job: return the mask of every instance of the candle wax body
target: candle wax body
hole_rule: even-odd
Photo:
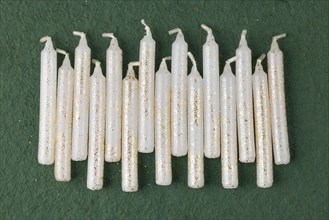
[[[91,190],[98,190],[103,188],[104,164],[104,150],[105,128],[105,78],[101,71],[100,64],[96,63],[94,74],[90,78],[90,113],[89,136],[89,146],[88,161],[87,184],[87,188]]]
[[[283,53],[279,48],[277,42],[273,42],[271,50],[267,54],[268,65],[269,85],[269,94],[270,98],[272,130],[273,146],[274,160],[276,165],[284,164],[288,164],[290,161],[290,156],[288,135],[286,113],[285,97],[284,86],[284,74]]]
[[[79,161],[86,160],[88,152],[88,128],[89,94],[90,67],[91,59],[91,51],[87,44],[85,37],[82,37],[78,46],[75,50],[75,57],[74,68],[75,72],[74,83],[74,88],[73,111],[73,119],[72,142],[72,160]]]
[[[221,121],[221,166],[222,184],[224,188],[238,188],[238,168],[237,151],[236,114],[236,79],[231,70],[231,66],[226,66],[227,68],[220,77],[220,89]]]
[[[253,116],[252,93],[252,83],[251,52],[246,43],[241,45],[241,42],[239,47],[236,51],[236,84],[237,106],[237,112],[238,132],[239,154],[239,159],[241,162],[248,163],[254,162],[255,158],[255,152],[253,122]]]
[[[123,81],[123,91],[122,114],[122,177],[122,190],[126,192],[133,192],[138,190],[138,166],[137,135],[137,116],[136,112],[138,111],[138,82],[136,78],[128,73],[126,77]]]
[[[154,85],[155,63],[155,50],[156,44],[151,35],[147,35],[140,41],[140,51],[139,58],[140,56],[139,85],[139,111],[138,124],[138,151],[144,153],[148,153],[153,152],[154,148]]]
[[[256,144],[256,155],[257,183],[258,187],[266,188],[272,186],[273,180],[273,172],[272,149],[271,135],[270,112],[267,76],[264,72],[262,68],[257,65],[256,70],[253,76],[253,89],[255,122]]]
[[[172,149],[172,155],[178,157],[183,156],[187,154],[187,54],[188,46],[184,39],[183,34],[178,34],[176,39],[172,46],[172,63],[171,70],[172,74],[171,83],[171,127]]]
[[[209,38],[203,46],[203,65],[204,87],[204,151],[205,157],[210,158],[218,158],[220,155],[220,116],[219,93],[219,56],[218,45],[213,38]]]
[[[171,155],[171,145],[170,112],[170,81],[171,77],[164,60],[160,67],[159,71],[156,73],[155,92],[155,156],[156,178],[156,184],[161,185],[170,185],[172,181]]]
[[[71,66],[68,55],[66,55],[62,66],[58,70],[58,79],[57,102],[57,125],[55,155],[54,173],[56,181],[70,181],[71,177],[71,162],[72,134],[72,120],[73,98],[73,85],[74,70]]]
[[[200,188],[204,186],[204,163],[203,158],[204,154],[203,143],[203,81],[200,75],[196,69],[192,68],[192,71],[188,77],[188,186],[192,188]]]
[[[110,47],[106,50],[106,133],[105,156],[105,161],[110,162],[116,162],[120,161],[121,155],[121,109],[122,87],[122,51],[119,46],[116,39],[112,39]]]
[[[41,53],[41,60],[40,99],[40,110],[39,133],[38,160],[39,163],[45,165],[49,165],[54,163],[54,157],[56,125],[56,97],[57,75],[57,54],[53,47],[51,39],[47,39],[45,46]]]

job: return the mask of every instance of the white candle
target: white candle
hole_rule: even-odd
[[[90,78],[90,109],[89,116],[90,120],[89,129],[89,147],[88,160],[87,183],[87,188],[91,190],[99,190],[103,188],[104,164],[104,150],[105,128],[105,78],[102,73],[100,62],[96,60],[92,60],[95,65],[94,74]]]
[[[45,47],[41,53],[41,64],[40,68],[41,72],[40,81],[40,110],[39,133],[38,156],[38,163],[45,165],[49,165],[54,163],[55,136],[56,112],[56,107],[57,65],[57,56],[56,52],[53,47],[51,37],[47,36],[40,39],[41,44],[45,42]]]
[[[77,161],[81,161],[87,159],[88,149],[88,121],[89,99],[89,85],[90,71],[91,55],[91,51],[87,44],[85,33],[74,31],[73,34],[81,37],[79,44],[75,50],[75,58],[74,67],[75,71],[74,84],[73,112],[73,119],[72,142],[72,160]]]
[[[172,60],[171,73],[172,71],[171,80],[171,125],[172,151],[172,155],[178,157],[183,156],[187,154],[187,56],[188,46],[184,39],[184,36],[182,32],[178,27],[174,29],[169,31],[169,35],[170,34],[178,33],[175,40],[172,45]]]
[[[189,51],[187,54],[193,64],[191,72],[188,77],[187,97],[188,101],[188,186],[192,188],[200,188],[204,186],[204,163],[203,156],[204,158],[203,139],[203,80],[198,72],[196,62],[192,54]]]
[[[288,164],[290,161],[290,155],[289,146],[287,125],[286,112],[285,100],[284,81],[284,73],[283,54],[278,45],[277,40],[286,36],[286,34],[281,34],[273,37],[271,48],[267,55],[268,57],[269,90],[270,98],[271,112],[272,130],[273,146],[274,160],[276,165],[283,164]]]
[[[236,57],[227,60],[222,74],[220,77],[220,86],[221,126],[221,167],[222,183],[223,187],[229,189],[238,187],[238,169],[237,148],[236,107],[236,78],[233,74],[231,68],[230,63],[235,61]]]
[[[166,61],[172,58],[170,57],[163,58],[159,69],[156,74],[155,87],[155,156],[156,178],[156,184],[161,185],[170,185],[172,181],[171,149],[171,145],[170,104],[171,77],[170,73],[167,68]]]
[[[251,51],[247,45],[246,36],[247,31],[243,29],[241,36],[239,47],[236,51],[236,81],[237,103],[237,116],[238,132],[239,154],[239,159],[241,162],[248,163],[254,162],[255,158],[254,130],[253,117],[252,94],[252,78],[251,55]]]
[[[105,154],[105,161],[110,162],[116,162],[120,161],[121,157],[121,114],[122,82],[122,51],[118,44],[117,38],[111,33],[105,33],[101,36],[112,38],[110,45],[106,52],[106,123]]]
[[[255,69],[255,73],[253,75],[253,90],[254,110],[256,142],[256,148],[257,186],[264,188],[271,187],[273,183],[273,170],[272,149],[271,136],[270,109],[268,89],[268,85],[267,76],[262,67],[261,62],[265,58],[265,54],[262,54],[260,58],[257,61]]]
[[[57,52],[65,55],[62,66],[58,70],[58,78],[57,101],[57,125],[55,155],[54,173],[56,181],[70,181],[71,177],[71,162],[72,134],[72,120],[73,98],[73,85],[74,69],[72,68],[68,53],[57,48]]]
[[[127,76],[123,80],[123,91],[122,114],[122,165],[121,169],[122,173],[122,191],[127,192],[134,192],[138,190],[138,160],[137,139],[138,121],[136,112],[138,111],[138,81],[135,77],[133,66],[138,66],[140,62],[130,62],[128,66]]]
[[[139,104],[138,131],[138,151],[144,153],[148,153],[153,152],[154,148],[154,86],[155,64],[155,52],[156,44],[152,37],[152,35],[149,27],[145,24],[144,20],[141,20],[141,23],[145,26],[146,34],[140,42],[139,61],[140,61],[139,74]]]
[[[218,158],[220,155],[220,116],[219,93],[219,52],[218,45],[215,40],[211,29],[202,23],[201,27],[208,32],[206,43],[203,46],[203,67],[204,89],[204,151],[205,157],[210,158]]]

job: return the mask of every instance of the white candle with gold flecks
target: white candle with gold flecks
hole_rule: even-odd
[[[188,46],[184,39],[184,36],[180,28],[176,28],[169,31],[169,34],[177,33],[176,39],[172,45],[171,85],[171,121],[172,155],[178,157],[183,156],[187,154],[187,58]]]
[[[269,89],[271,109],[271,113],[273,146],[274,160],[276,165],[284,164],[288,164],[290,161],[290,156],[288,134],[286,114],[285,94],[284,85],[284,71],[283,54],[278,45],[277,41],[278,39],[286,37],[286,34],[281,34],[273,37],[271,48],[267,55],[268,66],[269,84]]]
[[[172,59],[169,57],[163,58],[159,69],[156,74],[155,87],[155,153],[156,185],[170,185],[172,181],[172,175],[171,152],[171,143],[170,106],[171,76],[166,64],[166,60]]]
[[[89,116],[90,120],[89,127],[89,144],[88,161],[87,184],[87,188],[91,190],[99,190],[103,188],[104,164],[104,150],[105,128],[105,78],[102,73],[100,62],[96,60],[93,60],[95,67],[93,74],[90,78],[90,107]]]
[[[206,43],[203,46],[203,68],[204,90],[204,151],[205,157],[210,158],[218,158],[220,155],[220,116],[219,93],[219,52],[218,45],[215,40],[211,29],[202,23],[201,27],[208,32]]]
[[[122,51],[118,44],[117,38],[111,33],[103,33],[102,37],[108,37],[112,38],[110,45],[106,52],[106,123],[105,150],[105,161],[110,162],[116,162],[120,161],[121,157],[121,118],[122,84]]]
[[[247,44],[246,37],[247,30],[243,30],[242,32],[240,41],[238,49],[236,51],[236,84],[237,106],[238,143],[239,145],[239,160],[244,163],[249,163],[254,162],[255,158],[254,130],[253,117],[252,92],[252,80],[251,51]]]
[[[40,68],[41,72],[40,79],[40,107],[39,130],[38,157],[38,163],[45,165],[49,165],[54,163],[54,159],[56,124],[56,97],[57,75],[57,55],[52,42],[51,37],[47,36],[40,39],[41,44],[45,42],[45,46],[41,53],[41,64]]]
[[[187,94],[188,104],[188,186],[192,188],[200,188],[204,186],[204,163],[203,156],[204,158],[203,139],[203,80],[198,72],[196,62],[192,54],[189,51],[187,54],[193,64],[191,72],[188,76]]]
[[[271,130],[271,122],[270,107],[268,89],[268,85],[267,76],[262,67],[261,62],[265,58],[265,54],[262,54],[260,58],[258,58],[253,76],[253,90],[254,112],[255,123],[256,145],[256,160],[257,186],[264,188],[271,187],[273,183],[273,166],[272,153]]]
[[[89,85],[91,57],[91,51],[87,44],[86,36],[85,33],[74,31],[73,34],[81,37],[79,44],[75,50],[75,57],[74,68],[75,72],[74,83],[73,113],[73,119],[72,142],[72,160],[79,161],[86,160],[88,152],[88,122],[89,100]]]
[[[145,26],[146,34],[140,42],[139,60],[140,62],[138,81],[139,81],[139,91],[138,130],[138,151],[142,153],[148,153],[153,152],[154,148],[154,92],[155,58],[155,54],[156,44],[152,37],[150,29],[142,19],[141,22]]]
[[[233,75],[230,63],[235,61],[236,57],[227,60],[222,74],[220,77],[220,90],[221,122],[221,169],[222,183],[223,187],[229,189],[238,187],[238,167],[237,136],[236,105],[236,77]]]
[[[122,116],[122,164],[121,168],[122,176],[122,191],[127,192],[134,192],[138,190],[138,150],[137,144],[138,118],[138,114],[136,114],[138,110],[138,81],[135,77],[133,66],[138,66],[140,62],[130,62],[128,66],[127,76],[123,80],[123,87]]]
[[[57,52],[65,55],[62,66],[58,70],[58,78],[57,101],[57,125],[55,155],[54,173],[56,181],[70,181],[71,177],[71,160],[72,138],[72,120],[73,98],[73,85],[74,69],[72,68],[68,53],[57,48]]]

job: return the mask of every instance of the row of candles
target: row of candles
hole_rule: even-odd
[[[198,71],[196,62],[185,41],[181,28],[170,29],[169,34],[177,34],[172,46],[172,56],[163,58],[158,71],[155,75],[155,57],[156,45],[148,25],[142,20],[146,33],[140,44],[139,61],[129,63],[126,76],[122,81],[122,51],[119,46],[117,38],[111,33],[101,35],[112,39],[109,47],[106,52],[106,79],[103,75],[99,61],[92,60],[95,65],[93,73],[90,77],[91,50],[88,46],[85,33],[74,31],[73,35],[80,36],[80,41],[75,50],[74,70],[68,55],[64,50],[54,49],[51,37],[43,37],[40,41],[45,43],[45,47],[41,53],[40,113],[38,160],[40,164],[49,165],[54,163],[55,177],[57,181],[69,181],[71,177],[71,160],[82,161],[88,158],[87,187],[93,191],[103,188],[104,162],[118,162],[121,158],[122,190],[128,192],[138,191],[138,152],[145,153],[155,152],[156,185],[171,185],[172,178],[171,156],[181,157],[188,154],[188,186],[192,188],[200,188],[204,186],[204,156],[208,158],[217,158],[221,156],[222,184],[224,188],[238,188],[238,160],[243,163],[250,163],[256,161],[257,185],[262,188],[273,186],[273,150],[275,164],[288,164],[290,160],[285,104],[284,83],[283,54],[278,45],[277,40],[287,35],[281,34],[273,37],[271,48],[267,55],[269,81],[261,63],[266,54],[261,55],[257,60],[254,74],[252,75],[252,64],[251,51],[246,42],[246,30],[242,31],[240,42],[235,56],[227,60],[222,75],[219,74],[219,49],[211,29],[202,23],[201,27],[207,32],[207,39],[203,47],[203,79]],[[62,66],[57,70],[57,52],[65,55]],[[187,75],[188,57],[192,63],[191,73]],[[139,66],[138,81],[135,76],[133,66]],[[230,66],[231,62],[236,62],[236,76]],[[167,67],[166,61],[171,59],[171,74]]]

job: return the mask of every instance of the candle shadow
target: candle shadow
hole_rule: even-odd
[[[205,186],[210,185],[217,185],[221,184],[221,167],[221,163],[220,158],[209,159],[209,158],[204,157],[204,170]]]
[[[172,156],[172,183],[177,183],[187,185],[187,156],[180,157],[176,157]]]
[[[146,154],[142,153],[138,153],[138,181],[139,189],[141,189],[148,186],[155,185],[155,163],[154,152],[152,153],[148,153]]]
[[[238,173],[239,183],[239,187],[248,186],[248,187],[255,186],[256,184],[256,162],[250,163],[244,163],[238,162]]]
[[[104,162],[104,168],[103,187],[106,188],[108,187],[113,188],[121,188],[121,161],[117,162],[113,162],[109,163],[110,162]]]

